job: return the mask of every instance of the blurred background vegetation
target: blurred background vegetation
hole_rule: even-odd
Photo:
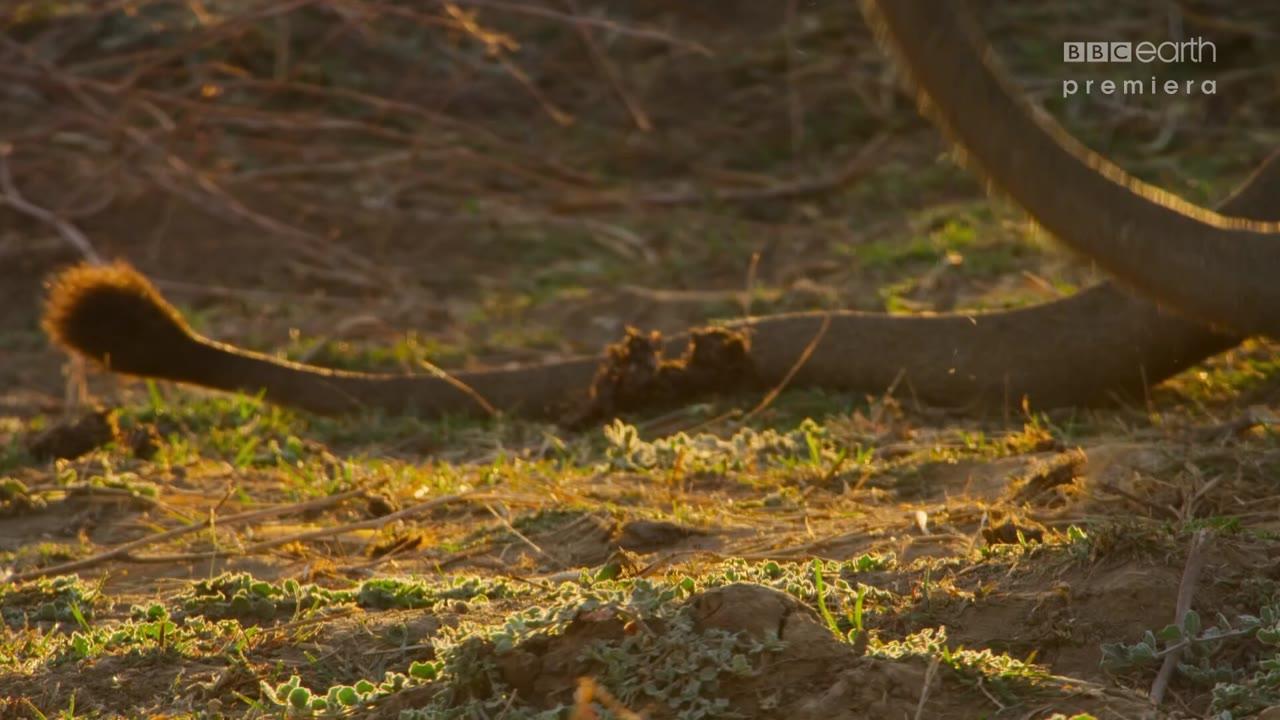
[[[82,255],[68,237],[79,233],[101,257],[126,257],[154,279],[208,334],[314,362],[372,369],[413,369],[423,359],[445,366],[520,361],[596,350],[630,323],[669,331],[716,316],[831,307],[908,312],[1009,306],[1042,301],[1094,281],[1092,270],[1055,250],[1010,205],[989,200],[915,108],[849,0],[744,1],[470,0],[416,2],[333,0],[113,0],[54,2],[8,2],[0,13],[0,141],[5,149],[0,236],[0,387],[24,389],[6,403],[19,414],[43,408],[61,392],[58,365],[36,327],[41,277]],[[1280,6],[1263,0],[970,2],[1019,85],[1091,146],[1140,176],[1200,202],[1218,200],[1280,140]],[[1217,62],[1162,67],[1063,64],[1062,41],[1210,38],[1218,48]],[[1215,80],[1215,95],[1061,98],[1062,81],[1156,75]]]

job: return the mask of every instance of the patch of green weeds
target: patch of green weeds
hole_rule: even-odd
[[[12,567],[15,572],[45,567],[83,558],[91,554],[94,550],[92,546],[84,543],[40,542],[23,545],[11,553],[0,554],[0,558]]]
[[[100,488],[121,491],[125,496],[145,502],[153,501],[159,497],[159,487],[154,483],[142,479],[137,473],[128,471],[118,472],[109,456],[99,456],[98,461],[98,472],[91,472],[91,466],[79,466],[70,461],[64,460],[55,461],[55,476],[58,484],[65,488],[69,496],[81,493],[90,495],[95,488]]]
[[[608,687],[616,688],[615,696],[629,707],[659,706],[665,708],[673,716],[692,719],[734,716],[722,694],[721,683],[728,678],[747,678],[756,675],[760,654],[781,649],[782,641],[772,635],[756,641],[745,634],[714,629],[698,632],[689,613],[679,613],[668,619],[663,632],[637,632],[625,637],[619,642],[597,642],[585,654],[604,669],[598,680]]]
[[[1264,341],[1250,340],[1228,354],[1202,365],[1192,372],[1180,374],[1167,384],[1188,399],[1207,404],[1216,404],[1233,401],[1244,395],[1275,387],[1280,376],[1280,353],[1276,353],[1274,347]]]
[[[146,405],[132,405],[117,410],[117,421],[123,433],[154,432],[157,437],[154,459],[164,466],[183,466],[195,462],[203,455],[212,455],[227,461],[239,468],[272,466],[281,462],[294,463],[306,456],[304,442],[297,437],[306,424],[289,410],[265,402],[260,398],[241,395],[194,395],[179,391],[167,400],[154,383],[148,383],[149,397]]]
[[[356,593],[356,600],[362,607],[374,609],[413,608],[436,608],[439,604],[447,602],[488,602],[493,600],[527,595],[532,590],[516,586],[503,578],[494,579],[474,577],[454,577],[444,582],[429,583],[392,579],[374,579],[362,583]]]
[[[1113,520],[1091,524],[1085,546],[1088,550],[1087,560],[1092,563],[1102,558],[1133,558],[1144,559],[1155,558],[1177,551],[1179,540],[1170,526],[1135,520]]]
[[[635,621],[643,628],[618,639],[599,639],[587,644],[580,659],[599,669],[597,678],[624,704],[633,707],[658,706],[674,716],[697,719],[732,716],[720,685],[728,678],[753,676],[759,654],[782,647],[777,638],[752,639],[743,634],[714,629],[699,632],[684,605],[676,601],[690,594],[680,584],[663,588],[638,580],[625,588],[596,588],[546,611],[530,611],[512,618],[487,640],[499,654],[537,635],[560,632],[566,620],[589,612],[595,617],[611,616]],[[455,685],[446,688],[433,702],[413,713],[414,718],[475,717],[477,711],[500,712],[510,697],[505,691],[486,698],[466,698],[466,688]],[[446,678],[469,679],[468,686],[483,676],[492,687],[502,687],[501,679],[474,639],[467,639],[445,658],[441,668]],[[564,707],[541,712],[526,709],[518,717],[543,717],[550,712],[564,713]]]
[[[730,717],[728,703],[719,695],[722,681],[753,675],[760,654],[781,648],[777,638],[754,639],[721,630],[697,631],[682,601],[702,591],[735,583],[754,582],[787,592],[809,604],[823,603],[842,634],[863,630],[863,601],[880,590],[852,586],[845,578],[894,567],[893,556],[865,555],[847,562],[790,563],[729,561],[705,575],[691,576],[673,572],[660,579],[601,580],[584,571],[579,581],[537,590],[538,605],[512,613],[495,625],[467,622],[443,629],[433,641],[434,659],[412,663],[405,671],[312,692],[296,676],[276,686],[263,686],[263,698],[293,714],[310,715],[353,711],[408,687],[432,685],[421,706],[405,715],[414,718],[467,718],[500,714],[510,718],[562,717],[567,708],[538,709],[526,705],[505,685],[495,660],[539,638],[554,638],[585,617],[636,624],[641,630],[589,641],[580,659],[599,669],[595,676],[623,703],[633,707],[657,705],[682,718]],[[508,597],[533,591],[506,585],[504,580],[472,580],[436,586],[432,593],[384,580],[362,584],[361,596],[377,588],[410,601],[387,604],[394,607],[422,607],[435,600]]]
[[[1062,536],[1063,544],[1069,556],[1077,560],[1084,560],[1091,556],[1093,551],[1092,539],[1084,529],[1072,524]]]
[[[0,477],[0,517],[15,515],[22,513],[38,511],[46,507],[46,500],[38,494],[32,494],[26,484],[16,478],[8,477]]]
[[[7,472],[20,467],[31,465],[33,461],[28,452],[25,443],[20,439],[29,434],[33,434],[39,431],[34,427],[37,421],[44,421],[39,417],[25,423],[19,418],[0,417],[0,472]]]
[[[934,660],[955,671],[960,678],[982,685],[1007,704],[1015,704],[1019,695],[1037,690],[1050,675],[1045,669],[987,649],[977,650],[948,647],[945,626],[934,628],[927,628],[899,640],[882,642],[873,638],[866,649],[869,656],[898,661],[913,657]]]
[[[646,580],[592,582],[584,575],[584,584],[566,583],[541,595],[542,606],[530,607],[508,616],[498,626],[480,626],[468,623],[443,631],[436,641],[436,660],[411,664],[406,673],[389,673],[378,683],[368,680],[314,694],[293,678],[278,687],[264,689],[264,696],[275,704],[301,714],[327,713],[335,701],[343,708],[355,708],[409,686],[433,683],[433,691],[424,703],[404,716],[415,718],[470,718],[500,713],[511,718],[562,717],[566,707],[537,710],[514,699],[494,661],[535,638],[559,635],[580,617],[631,619],[661,628],[660,632],[645,631],[626,634],[620,639],[596,639],[584,647],[582,660],[600,666],[600,679],[624,704],[660,704],[682,717],[709,718],[726,716],[727,701],[717,696],[721,679],[754,673],[752,658],[777,646],[777,640],[754,641],[743,635],[717,630],[698,632],[680,600],[696,591],[696,582],[657,583]]]
[[[413,713],[413,717],[447,718],[483,716],[488,711],[502,711],[510,702],[501,690],[504,686],[492,660],[493,655],[512,651],[519,644],[535,636],[560,633],[580,614],[611,607],[631,615],[650,614],[681,595],[681,587],[661,589],[646,580],[628,584],[604,583],[595,588],[566,583],[541,595],[541,606],[527,608],[509,616],[498,626],[486,626],[468,623],[442,631],[435,644],[436,660],[411,664],[407,673],[388,672],[379,683],[366,679],[351,685],[336,686],[318,694],[302,686],[296,677],[276,687],[263,686],[263,695],[270,702],[295,714],[322,714],[328,712],[333,701],[341,708],[358,708],[407,687],[432,682],[436,683],[436,690],[425,704]],[[533,718],[530,709],[517,704],[509,708],[508,718]],[[484,688],[483,697],[476,697],[476,688]]]
[[[933,226],[926,234],[915,236],[906,241],[896,238],[847,247],[846,252],[858,260],[864,268],[871,270],[891,270],[914,265],[934,265],[945,263],[968,275],[977,276],[993,276],[1017,269],[1020,256],[1035,249],[1031,246],[1004,240],[1003,233],[993,231],[996,225],[990,209],[984,206],[971,208],[947,218],[938,218],[926,221]]]
[[[1110,643],[1102,645],[1102,667],[1117,674],[1152,671],[1171,653],[1180,652],[1181,656],[1176,666],[1179,675],[1195,685],[1212,689],[1211,713],[1214,720],[1235,720],[1252,716],[1263,709],[1280,703],[1280,603],[1272,602],[1261,607],[1257,614],[1242,614],[1231,620],[1218,611],[1215,625],[1205,628],[1199,613],[1190,609],[1178,624],[1170,624],[1158,631],[1147,630],[1137,643]],[[1223,651],[1247,641],[1255,642],[1264,649],[1259,653],[1228,653]]]
[[[222,575],[194,583],[179,599],[185,613],[203,615],[214,619],[233,618],[245,621],[264,621],[335,605],[353,605],[372,610],[401,609],[433,609],[446,602],[484,602],[526,594],[531,590],[514,586],[506,579],[490,579],[471,576],[457,576],[441,581],[429,581],[406,578],[380,578],[368,580],[353,588],[329,589],[288,579],[280,583],[271,583],[244,573]]]
[[[334,685],[323,695],[317,695],[301,684],[301,678],[294,674],[286,681],[274,686],[262,681],[261,692],[267,702],[283,710],[291,716],[312,716],[329,717],[340,716],[368,706],[375,701],[400,691],[413,684],[412,679],[433,678],[436,672],[434,663],[414,663],[410,669],[410,674],[388,672],[379,683],[363,679],[351,685]]]
[[[354,601],[355,593],[348,591],[334,591],[312,585],[303,585],[290,578],[278,584],[259,580],[245,573],[223,575],[194,583],[179,599],[182,608],[187,614],[200,615],[215,619],[235,618],[241,620],[270,620],[282,614],[287,615],[337,604],[347,604]]]
[[[642,440],[636,427],[616,419],[604,428],[606,462],[609,469],[635,471],[681,468],[686,471],[721,473],[767,467],[791,469],[802,467],[826,469],[836,465],[844,465],[851,457],[855,463],[868,461],[871,453],[859,446],[843,447],[830,438],[826,428],[811,419],[806,419],[794,430],[782,434],[772,429],[760,430],[744,427],[727,440],[705,432],[692,436],[680,433],[651,441]]]
[[[783,592],[818,610],[829,627],[838,635],[851,640],[865,630],[865,623],[869,616],[868,601],[876,608],[891,608],[898,604],[898,598],[891,592],[852,581],[862,574],[892,570],[898,566],[895,555],[864,554],[850,560],[841,562],[815,559],[809,563],[749,562],[737,559],[726,560],[719,568],[694,580],[696,589],[702,590],[740,582],[757,584]]]
[[[88,586],[76,576],[60,576],[52,578],[41,578],[20,588],[0,586],[0,615],[6,624],[15,627],[21,627],[38,622],[73,622],[82,625],[95,617],[95,609],[103,600],[99,588]]]
[[[253,628],[245,628],[233,620],[212,621],[196,615],[175,622],[163,605],[157,603],[146,607],[134,607],[132,619],[106,627],[83,627],[61,642],[61,646],[51,659],[53,663],[75,661],[109,655],[142,655],[152,653],[175,654],[187,657],[218,655],[228,652],[241,653],[259,632]]]

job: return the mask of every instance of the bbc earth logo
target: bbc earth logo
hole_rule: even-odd
[[[1112,42],[1068,41],[1063,43],[1063,61],[1067,63],[1130,63],[1157,64],[1216,62],[1216,47],[1213,42],[1199,37],[1181,41],[1149,42]],[[1062,98],[1078,95],[1173,95],[1216,94],[1216,81],[1211,79],[1162,79],[1153,74],[1148,79],[1064,79],[1062,83]]]
[[[1199,37],[1178,42],[1170,41],[1158,43],[1147,41],[1135,43],[1129,42],[1063,42],[1063,62],[1110,63],[1121,63],[1138,62],[1148,64],[1157,63],[1185,63],[1216,62],[1216,47],[1213,42]]]

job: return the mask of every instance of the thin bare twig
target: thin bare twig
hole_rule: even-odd
[[[926,671],[914,718],[920,720],[924,717],[924,710],[931,691],[931,686],[940,662],[940,657],[935,655],[931,661]]]
[[[889,134],[883,133],[874,137],[862,146],[852,159],[838,170],[815,177],[780,183],[760,188],[703,190],[699,189],[643,195],[620,193],[605,193],[567,198],[557,202],[556,209],[563,212],[591,211],[631,205],[667,207],[707,202],[718,203],[745,203],[794,198],[820,194],[836,190],[862,177],[875,165],[874,160],[889,138]]]
[[[788,0],[786,7],[782,30],[785,48],[785,74],[787,87],[788,115],[792,155],[798,155],[803,144],[805,135],[804,124],[804,110],[796,83],[797,70],[795,66],[796,50],[794,40],[798,0]]]
[[[170,151],[137,127],[124,125],[122,131],[137,147],[163,158],[164,164],[149,168],[150,177],[164,189],[207,209],[227,213],[240,223],[253,226],[295,243],[297,247],[339,271],[350,272],[355,269],[372,274],[372,264],[363,256],[311,233],[254,211],[221,188],[209,177],[191,166],[187,161]],[[87,91],[86,86],[103,93],[118,89],[69,74],[54,65],[35,56],[30,49],[0,35],[0,43],[16,51],[49,80],[66,90],[90,115],[104,122],[111,122],[111,115],[104,106]],[[359,278],[349,278],[355,284],[375,288],[378,284]],[[187,187],[174,179],[187,181],[192,187]]]
[[[3,193],[0,199],[15,210],[50,225],[88,261],[94,264],[103,264],[104,260],[86,236],[73,224],[51,211],[36,205],[23,196],[17,187],[11,172],[8,160],[13,151],[12,144],[0,144],[0,189]]]
[[[486,503],[485,507],[504,527],[507,530],[538,554],[543,556],[550,560],[560,567],[566,567],[568,564],[558,557],[544,549],[534,542],[514,526],[509,520],[490,504]]]
[[[465,500],[490,500],[494,498],[493,494],[473,493],[463,493],[435,498],[380,517],[301,532],[257,542],[236,550],[229,550],[149,556],[127,557],[134,562],[189,562],[209,559],[216,556],[246,556],[285,545],[330,537],[359,530],[378,529],[395,521],[415,516],[444,505]]]
[[[594,62],[604,75],[630,115],[635,126],[643,132],[649,132],[654,128],[646,111],[627,89],[620,72],[600,47],[591,29],[584,24],[573,23],[575,29]],[[575,0],[563,0],[575,19],[581,13]]]
[[[434,364],[422,360],[418,363],[431,374],[447,383],[466,395],[491,417],[498,417],[500,413],[497,408],[485,399],[478,391]]]
[[[1190,545],[1184,570],[1179,586],[1175,609],[1174,624],[1180,626],[1191,607],[1197,583],[1206,559],[1206,551],[1212,537],[1207,529],[1200,529],[1194,536]],[[1182,648],[1166,655],[1150,690],[1149,696],[1152,703],[1157,706],[1161,704],[1182,653]]]
[[[779,383],[774,386],[754,408],[749,411],[741,418],[740,423],[744,424],[771,405],[778,396],[789,384],[794,377],[807,362],[828,331],[831,321],[831,313],[825,313],[820,328],[803,350],[800,355]]]
[[[525,4],[492,0],[454,0],[454,4],[496,9],[569,23],[580,26],[594,27],[622,37],[628,36],[662,43],[708,57],[713,55],[712,51],[702,44],[676,37],[655,28],[630,26],[603,18],[595,18],[578,15],[569,15],[532,4]]]
[[[751,312],[761,253],[757,251],[752,253],[748,267],[744,292],[742,297],[743,321],[749,321],[751,317]]]
[[[211,518],[205,521],[146,536],[114,547],[109,550],[81,559],[10,575],[5,581],[15,583],[46,576],[65,573],[90,567],[109,560],[126,557],[133,550],[204,530],[212,524]],[[223,526],[239,524],[266,518],[307,512],[327,508],[362,494],[365,490],[352,490],[309,501],[245,512],[218,519],[217,523]]]

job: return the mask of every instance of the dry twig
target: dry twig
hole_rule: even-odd
[[[71,223],[50,210],[37,206],[22,195],[15,183],[8,160],[13,151],[12,144],[0,144],[0,190],[3,194],[0,199],[15,210],[50,225],[89,262],[96,264],[103,264],[104,260],[84,234]]]
[[[665,207],[704,203],[748,203],[795,198],[832,192],[861,178],[875,166],[875,160],[890,136],[883,133],[874,137],[862,146],[852,159],[837,171],[810,178],[774,184],[764,188],[692,190],[637,195],[633,194],[603,194],[566,198],[557,203],[557,209],[566,212],[592,211],[624,206],[652,206]]]
[[[133,550],[204,530],[213,524],[214,520],[211,516],[207,521],[145,536],[82,559],[12,574],[5,581],[14,583],[51,575],[56,575],[83,569],[114,559],[127,558]],[[217,519],[216,523],[223,526],[241,524],[262,519],[302,513],[331,507],[349,499],[363,494],[364,490],[352,490],[313,500],[251,511]]]
[[[188,562],[212,559],[219,556],[247,556],[286,545],[330,537],[361,530],[379,529],[393,522],[419,515],[441,506],[465,500],[477,501],[492,500],[497,496],[481,493],[462,493],[435,498],[386,515],[366,520],[340,524],[292,534],[254,543],[235,550],[222,550],[196,553],[185,553],[145,556],[128,556],[127,559],[134,562],[151,563]]]
[[[1185,617],[1190,609],[1199,577],[1205,563],[1207,550],[1212,536],[1207,529],[1201,529],[1194,535],[1190,545],[1184,570],[1179,586],[1175,609],[1174,624],[1181,626]],[[1165,657],[1150,690],[1149,696],[1152,703],[1157,706],[1161,704],[1178,663],[1183,647],[1169,653]]]
[[[818,330],[786,374],[764,397],[759,403],[741,418],[740,423],[744,424],[761,412],[769,407],[807,362],[828,331],[831,321],[831,313],[826,313]]]

